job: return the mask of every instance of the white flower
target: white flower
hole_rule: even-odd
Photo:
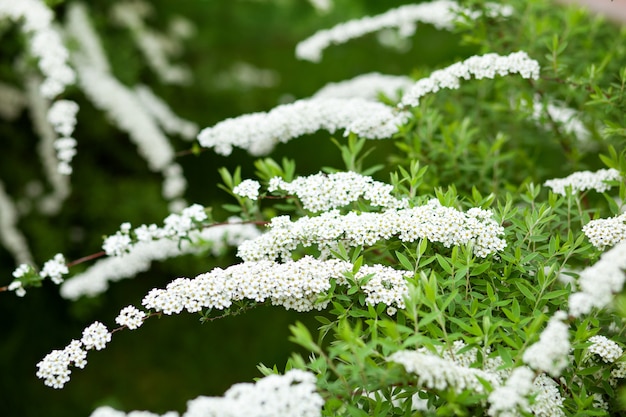
[[[48,277],[56,284],[61,284],[63,281],[63,275],[70,273],[65,263],[65,259],[63,255],[59,253],[54,256],[54,258],[46,262],[45,263],[42,270],[40,274],[42,278]]]
[[[507,243],[499,237],[505,230],[494,221],[490,211],[474,208],[465,213],[450,207],[443,207],[437,199],[432,199],[425,205],[406,209],[390,210],[381,213],[371,212],[341,214],[336,210],[325,212],[315,217],[302,217],[292,223],[286,216],[275,216],[268,226],[270,230],[254,240],[243,242],[238,248],[238,256],[245,261],[251,261],[265,259],[291,259],[291,252],[300,245],[307,246],[317,245],[321,249],[332,249],[336,241],[341,240],[346,247],[370,246],[381,240],[386,240],[396,235],[402,242],[412,242],[422,239],[441,243],[446,247],[472,243],[475,255],[483,258],[504,248]]]
[[[105,238],[102,248],[108,256],[121,256],[129,251],[132,247],[132,242],[131,238],[128,234],[124,234],[118,231],[116,234]]]
[[[299,198],[304,208],[312,212],[320,212],[345,206],[362,198],[369,200],[373,206],[377,206],[385,208],[408,208],[408,201],[404,199],[400,200],[392,196],[393,186],[381,182],[375,181],[370,177],[362,175],[349,171],[327,174],[320,173],[306,177],[299,177],[288,183],[277,177],[270,179],[268,191],[272,192],[282,190]]]
[[[402,106],[413,107],[419,105],[419,99],[427,94],[435,93],[442,89],[459,89],[461,79],[469,80],[472,76],[477,79],[493,78],[497,75],[502,76],[518,73],[524,78],[538,79],[540,68],[538,62],[532,59],[523,50],[503,56],[494,53],[490,53],[480,56],[474,56],[467,59],[431,73],[429,77],[418,80],[404,95],[401,100]]]
[[[588,348],[589,352],[593,353],[599,356],[606,363],[613,363],[622,356],[623,352],[622,348],[616,343],[601,335],[597,335],[590,338],[589,341],[593,344]]]
[[[592,244],[597,248],[601,250],[608,246],[613,246],[625,240],[626,240],[626,213],[610,218],[592,220],[584,226],[582,230]]]
[[[139,310],[133,306],[128,306],[121,310],[118,316],[115,320],[118,325],[122,326],[126,326],[132,330],[139,328],[143,323],[143,319],[147,316],[144,312]]]
[[[243,181],[232,189],[233,193],[239,196],[251,199],[252,200],[257,200],[259,195],[260,183],[254,180],[247,179]]]
[[[551,188],[554,193],[566,196],[566,187],[571,187],[572,193],[582,192],[593,189],[598,192],[604,192],[611,188],[605,181],[618,180],[622,177],[619,171],[615,169],[601,169],[595,172],[585,171],[576,172],[564,178],[560,178],[548,180],[544,183],[546,186]]]
[[[534,369],[544,371],[554,377],[559,376],[562,370],[567,366],[569,361],[568,356],[571,346],[569,339],[568,325],[564,322],[567,318],[567,314],[562,311],[557,311],[549,321],[547,326],[540,335],[539,341],[528,347],[523,355],[523,361]]]
[[[111,339],[111,333],[107,329],[105,325],[97,321],[92,324],[83,330],[83,335],[81,341],[87,350],[94,348],[97,350],[102,350]]]
[[[391,99],[400,99],[399,92],[405,91],[415,83],[410,77],[402,76],[387,75],[378,73],[368,73],[356,77],[352,79],[340,82],[328,84],[314,94],[313,97],[318,98],[355,98],[357,97],[370,100],[377,100],[380,94]]]
[[[569,299],[569,314],[576,317],[589,313],[593,307],[603,308],[610,304],[613,298],[613,294],[621,292],[626,278],[624,271],[626,268],[626,241],[622,241],[601,256],[600,260],[593,265],[583,270],[578,281],[580,291],[571,295]]]
[[[388,361],[399,363],[409,372],[417,375],[417,381],[418,387],[423,387],[433,390],[445,390],[450,388],[459,393],[466,389],[469,389],[477,393],[484,393],[485,387],[480,383],[479,377],[494,385],[499,385],[499,377],[494,373],[475,368],[471,368],[457,363],[452,359],[443,358],[424,349],[418,351],[402,350],[396,352],[387,358]]]
[[[68,100],[58,100],[53,103],[48,112],[48,119],[57,133],[64,137],[70,137],[74,131],[76,123],[76,113],[78,112],[79,108],[76,102]]]
[[[412,36],[415,32],[418,22],[431,24],[440,29],[453,29],[458,13],[462,11],[467,15],[477,18],[480,14],[461,8],[455,1],[440,0],[414,5],[405,5],[376,16],[354,20],[339,24],[330,29],[319,31],[312,36],[300,42],[296,47],[296,56],[300,59],[316,62],[320,62],[323,50],[332,44],[341,44],[358,37],[387,28],[397,28],[401,36],[406,37]],[[508,15],[512,12],[512,8],[491,3],[489,16]]]
[[[331,133],[344,129],[346,133],[352,132],[369,139],[386,139],[398,132],[398,126],[408,121],[408,113],[398,111],[384,104],[358,98],[349,99],[321,98],[310,98],[296,101],[292,103],[278,106],[268,112],[253,113],[221,121],[214,126],[203,129],[198,136],[198,141],[203,147],[212,148],[219,154],[229,155],[234,147],[242,148],[254,155],[266,154],[278,143],[285,143],[294,138],[313,133],[319,130],[326,130]]]
[[[514,369],[504,385],[497,387],[489,394],[488,401],[490,404],[488,411],[488,416],[510,415],[506,413],[515,413],[518,409],[524,411],[529,411],[529,405],[527,397],[529,396],[533,388],[534,372],[526,367],[519,367]]]
[[[200,397],[188,402],[188,408],[183,417],[198,417],[209,416],[232,417],[320,417],[324,400],[316,391],[316,377],[311,373],[295,369],[291,369],[283,375],[270,375],[258,380],[255,384],[247,383],[235,384],[225,393],[224,397]]]

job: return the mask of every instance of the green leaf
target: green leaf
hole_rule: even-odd
[[[415,267],[411,261],[404,255],[401,252],[397,251],[395,253],[400,263],[406,270],[410,271],[414,271]]]

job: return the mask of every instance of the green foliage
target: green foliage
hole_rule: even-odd
[[[295,43],[313,30],[349,18],[379,11],[380,3],[342,0],[328,16],[315,16],[308,5],[293,1],[258,4],[254,2],[155,2],[155,26],[180,11],[195,22],[199,32],[184,52],[197,80],[192,88],[158,85],[126,39],[128,34],[107,25],[105,1],[93,2],[94,18],[112,59],[115,73],[129,85],[151,82],[177,112],[207,127],[229,116],[271,108],[284,93],[304,98],[328,82],[375,70],[406,74],[420,78],[473,53],[525,51],[540,62],[542,70],[538,81],[514,77],[467,81],[457,90],[444,90],[421,99],[408,122],[392,140],[372,142],[350,133],[346,139],[319,133],[297,144],[279,145],[273,157],[255,159],[239,153],[226,160],[187,143],[175,143],[190,184],[189,199],[213,206],[209,223],[217,223],[234,214],[261,226],[280,214],[295,219],[311,215],[295,197],[282,192],[261,192],[259,201],[237,196],[232,189],[254,175],[265,190],[273,176],[288,181],[312,172],[354,171],[392,184],[394,196],[417,208],[434,197],[444,206],[464,211],[477,207],[491,211],[504,229],[505,248],[499,253],[476,257],[472,243],[450,247],[422,238],[411,242],[395,237],[355,249],[341,241],[327,256],[352,263],[353,270],[345,274],[346,286],[332,279],[330,289],[316,301],[329,304],[323,313],[303,314],[289,328],[292,345],[285,347],[285,335],[272,332],[273,342],[258,348],[271,352],[280,347],[281,355],[259,355],[259,370],[264,376],[299,367],[313,373],[325,402],[323,416],[487,416],[492,383],[481,378],[482,390],[429,387],[389,357],[400,350],[418,350],[439,356],[476,353],[471,369],[487,369],[492,361],[500,361],[497,371],[507,372],[524,365],[523,352],[538,340],[554,312],[565,310],[580,271],[599,261],[602,251],[591,245],[581,229],[591,220],[619,215],[626,205],[626,67],[626,30],[574,8],[561,8],[545,1],[510,1],[516,12],[507,20],[485,17],[460,23],[452,35],[420,28],[413,39],[414,51],[406,55],[385,51],[368,38],[331,48],[319,66],[297,62],[292,56]],[[74,91],[67,92],[86,109],[77,133],[93,140],[79,148],[75,189],[69,209],[51,221],[33,211],[22,219],[24,229],[42,259],[59,250],[77,257],[98,249],[100,235],[110,233],[124,220],[147,224],[163,218],[166,211],[153,177],[128,144],[108,145],[123,134],[115,130]],[[564,399],[563,410],[566,416],[607,415],[597,404],[597,397],[606,400],[614,413],[624,413],[620,386],[608,381],[623,360],[607,364],[589,352],[589,337],[601,334],[626,347],[626,295],[617,293],[612,309],[593,310],[588,316],[567,318],[571,345],[570,362],[559,378],[551,378]],[[197,273],[237,262],[231,253],[214,261],[199,257],[165,265],[157,276],[111,292],[72,309],[62,300],[47,301],[44,308],[67,312],[40,322],[35,336],[22,335],[44,312],[32,300],[7,330],[7,339],[24,341],[31,368],[8,363],[23,350],[9,341],[1,352],[7,368],[27,373],[50,346],[33,348],[34,340],[71,339],[86,317],[111,315],[153,287],[163,286],[174,276]],[[213,344],[233,349],[229,358],[248,355],[243,332],[225,326],[215,338],[184,336],[185,350],[173,355],[185,367],[183,378],[208,386],[173,392],[189,398],[199,394],[221,395],[225,388],[219,381],[226,371],[249,377],[233,362],[209,375],[203,370],[223,361]],[[68,403],[78,403],[75,415],[84,415],[101,402],[129,408],[181,409],[181,400],[166,395],[171,386],[155,387],[149,379],[167,380],[153,363],[138,388],[119,384],[102,394],[88,390],[90,383],[71,385]],[[1,158],[0,175],[12,195],[24,195],[25,184],[40,173],[38,168],[22,162],[31,159],[34,137],[29,121],[22,117],[13,124],[2,121],[8,137],[7,153],[19,158]],[[377,263],[407,271],[405,309],[367,303],[364,288],[374,275],[356,278],[361,267]],[[266,91],[233,87],[229,91],[211,82],[242,57],[259,66],[273,66],[283,83]],[[568,191],[562,196],[541,185],[548,179],[599,168],[616,168],[623,176],[605,193]],[[244,330],[273,328],[276,316],[282,326],[286,318],[245,300],[225,311],[203,310],[199,332],[214,332],[213,321],[227,320],[253,309],[266,311],[258,321],[241,325]],[[586,139],[549,111],[552,105],[569,106],[588,133]],[[108,378],[121,377],[128,362],[119,350],[110,358]],[[22,396],[40,391],[21,376],[19,390],[4,382],[1,389]],[[362,199],[338,209],[341,213],[381,211]],[[69,227],[77,225],[91,236],[77,243],[62,238]],[[8,411],[33,416],[37,407],[12,401]],[[318,248],[300,245],[293,256],[323,256]],[[22,278],[23,285],[41,286],[41,278],[32,270]],[[18,36],[2,31],[4,49],[23,41]],[[431,43],[446,46],[426,57],[417,57]],[[47,1],[62,19],[64,0]],[[8,277],[14,265],[3,252],[3,274]],[[144,338],[145,347],[164,340],[153,332]],[[107,179],[100,179],[102,166],[110,167]],[[48,415],[66,415],[61,405]],[[90,370],[75,376],[91,381]],[[10,64],[1,58],[0,75]],[[485,2],[476,0],[466,3],[481,8]],[[267,336],[261,331],[254,335],[261,341]],[[47,297],[57,297],[44,285]]]

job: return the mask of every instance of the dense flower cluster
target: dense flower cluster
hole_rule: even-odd
[[[615,245],[615,247],[603,254],[598,262],[582,271],[578,281],[579,291],[570,295],[569,302],[569,314],[576,317],[589,313],[593,307],[603,308],[609,305],[612,301],[613,295],[621,292],[626,278],[624,271],[626,268],[626,242],[622,242]]]
[[[45,385],[58,389],[62,388],[70,379],[71,370],[68,367],[72,365],[82,369],[87,365],[86,358],[86,351],[82,349],[82,342],[77,340],[72,340],[70,344],[63,350],[55,350],[50,353],[41,361],[37,365],[38,370],[36,374],[37,377],[44,380]]]
[[[389,138],[398,131],[398,126],[406,122],[409,115],[405,112],[399,112],[384,104],[358,98],[347,99],[323,98],[302,99],[292,103],[278,106],[268,112],[253,113],[224,120],[214,126],[203,129],[198,136],[198,141],[203,147],[212,148],[217,153],[228,156],[232,151],[233,146],[247,150],[254,155],[267,154],[279,142],[285,143],[294,138],[313,133],[319,130],[326,130],[332,133],[343,128],[346,133],[352,132],[369,139],[382,139]]]
[[[401,104],[408,107],[413,107],[419,105],[419,99],[427,94],[434,93],[442,89],[460,89],[460,79],[468,80],[472,77],[479,79],[493,79],[496,75],[505,76],[511,74],[519,74],[524,78],[538,79],[540,68],[538,62],[532,59],[523,51],[518,51],[503,57],[494,53],[490,53],[480,56],[474,56],[467,59],[431,73],[429,77],[418,80],[402,97]]]
[[[402,76],[389,75],[377,73],[369,73],[361,75],[349,80],[328,84],[316,92],[312,97],[319,98],[361,98],[371,100],[377,100],[381,94],[391,99],[399,99],[404,91],[413,86],[414,82],[410,77]]]
[[[499,377],[494,373],[485,371],[481,369],[468,367],[457,363],[453,360],[443,358],[424,349],[416,351],[400,350],[395,352],[386,359],[389,361],[394,362],[402,365],[408,372],[416,374],[418,378],[417,385],[429,389],[442,390],[451,389],[460,394],[464,389],[469,389],[477,393],[481,393],[485,392],[485,387],[481,383],[479,378],[487,381],[494,386],[499,385]]]
[[[571,187],[572,193],[582,192],[593,189],[598,192],[604,192],[612,187],[605,181],[615,181],[621,179],[621,175],[619,171],[615,169],[601,169],[595,172],[585,171],[576,172],[564,178],[552,179],[545,182],[545,186],[550,187],[554,193],[566,196],[566,187]]]
[[[62,93],[67,86],[75,83],[75,74],[73,70],[68,64],[69,52],[63,43],[60,35],[52,26],[54,16],[52,11],[40,0],[22,0],[18,1],[0,1],[0,18],[8,18],[16,22],[22,22],[21,28],[28,37],[28,46],[33,56],[37,58],[39,68],[46,78],[40,88],[41,94],[48,98],[53,98]]]
[[[60,284],[63,280],[63,275],[70,273],[67,266],[66,267],[65,259],[63,255],[59,253],[54,256],[54,258],[45,262],[40,274],[41,277],[44,278],[48,277],[56,284]]]
[[[304,177],[299,177],[290,182],[285,181],[279,177],[270,178],[268,192],[283,191],[298,197],[302,203],[303,208],[312,212],[318,212],[327,211],[331,209],[343,207],[362,198],[370,201],[371,205],[386,208],[408,208],[408,199],[401,200],[392,196],[393,186],[381,182],[375,181],[370,177],[361,175],[352,171],[329,174],[320,173]]]
[[[505,230],[493,220],[491,211],[473,207],[466,214],[451,207],[445,207],[436,199],[432,199],[425,205],[406,209],[390,210],[380,213],[372,212],[340,214],[337,210],[326,212],[316,217],[302,217],[292,223],[287,216],[278,216],[273,218],[269,225],[270,230],[256,239],[244,242],[239,246],[238,255],[245,261],[254,261],[264,259],[290,259],[291,253],[300,245],[306,246],[317,245],[322,249],[332,249],[339,240],[349,247],[364,245],[370,246],[381,240],[397,236],[402,242],[412,242],[422,239],[441,243],[446,247],[468,244],[472,244],[475,255],[483,258],[504,248],[507,244],[501,237]]]
[[[223,269],[217,268],[192,279],[178,278],[167,285],[166,289],[152,289],[142,301],[143,307],[167,314],[178,314],[184,309],[191,313],[207,309],[226,309],[235,301],[247,299],[258,302],[270,300],[272,304],[299,311],[321,310],[325,308],[330,300],[318,300],[331,286],[330,280],[334,279],[340,285],[347,285],[345,274],[352,271],[353,265],[345,261],[335,260],[321,261],[308,256],[299,260],[282,264],[270,261],[246,262]],[[404,308],[404,297],[408,291],[404,278],[405,272],[386,267],[376,265],[361,267],[354,277],[358,281],[371,274],[375,274],[362,288],[368,304],[373,305],[382,302]]]
[[[613,246],[625,240],[626,240],[626,213],[610,218],[592,220],[583,227],[582,231],[593,245],[597,248],[601,250],[605,249],[606,247]]]
[[[567,318],[567,313],[558,310],[550,319],[547,326],[541,334],[539,341],[527,348],[523,355],[523,361],[535,370],[544,371],[554,377],[558,377],[569,362],[568,355],[571,348],[569,337],[568,325],[564,322]]]
[[[121,310],[118,316],[115,320],[118,325],[123,326],[127,326],[129,329],[134,330],[140,327],[143,323],[143,321],[146,316],[144,312],[139,310],[133,306],[127,306]]]
[[[320,417],[324,400],[316,391],[316,379],[313,374],[296,369],[291,369],[283,375],[270,375],[260,379],[255,383],[244,383],[236,384],[227,390],[223,397],[209,397],[201,396],[188,402],[188,407],[182,417],[314,417]],[[134,411],[127,414],[104,405],[95,410],[90,417],[179,417],[177,412],[169,412],[160,416],[146,411]]]
[[[293,368],[284,375],[270,375],[263,378],[254,383],[242,383],[233,385],[222,398],[208,397],[200,397],[188,403],[188,410],[182,417],[222,416],[227,417],[320,417],[324,400],[316,391],[316,379],[313,374]]]
[[[70,136],[73,134],[76,123],[76,114],[78,111],[78,106],[74,101],[66,100],[56,100],[48,112],[48,120],[53,126],[55,130],[61,137],[56,140],[54,144],[57,151],[57,158],[59,161],[58,169],[61,174],[68,175],[72,173],[71,161],[76,153],[76,140]]]
[[[542,373],[534,381],[534,386],[535,402],[531,405],[531,409],[534,415],[538,417],[564,417],[563,404],[564,400],[560,393],[558,384],[551,378],[547,375]]]
[[[296,45],[296,55],[299,59],[317,62],[321,61],[322,51],[332,44],[341,44],[355,38],[387,28],[397,28],[401,36],[406,37],[412,36],[415,32],[418,22],[430,24],[439,29],[452,29],[458,18],[459,13],[463,12],[469,16],[478,17],[476,13],[460,7],[456,1],[438,0],[415,5],[407,5],[392,9],[382,14],[341,23],[330,29],[320,31]],[[506,16],[512,14],[512,8],[489,3],[489,15],[494,17],[499,15]]]
[[[103,249],[108,256],[120,256],[125,254],[132,250],[133,245],[137,242],[147,242],[167,238],[177,239],[187,237],[190,231],[196,228],[198,224],[208,218],[203,206],[195,204],[182,210],[181,214],[171,214],[164,219],[164,227],[159,227],[153,224],[149,226],[143,225],[131,231],[131,227],[129,223],[124,223],[116,234],[106,237],[103,244]]]
[[[243,181],[232,189],[233,193],[239,196],[247,198],[253,200],[258,200],[260,185],[257,181],[248,179]]]
[[[605,337],[600,335],[597,335],[590,338],[589,342],[593,344],[589,347],[589,352],[598,355],[606,363],[612,363],[621,357],[623,353],[623,349],[616,343]]]
[[[190,231],[185,239],[179,242],[165,237],[160,239],[140,241],[132,245],[128,253],[121,255],[100,260],[85,271],[69,278],[61,286],[60,293],[64,298],[75,300],[82,296],[94,296],[104,292],[108,289],[110,281],[116,281],[134,276],[139,273],[148,270],[152,262],[192,253],[201,253],[209,248],[214,255],[221,253],[225,246],[235,247],[245,240],[252,239],[259,235],[258,229],[252,225],[246,224],[239,224],[240,220],[233,218],[230,223],[199,230]],[[159,228],[144,227],[146,229],[155,231]],[[151,235],[146,236],[140,235],[145,239],[149,239]],[[143,227],[136,230],[144,230]]]
[[[503,385],[496,388],[489,394],[488,401],[490,404],[488,411],[488,416],[499,416],[514,415],[517,410],[529,411],[528,397],[533,389],[534,372],[526,367],[519,367],[514,369],[510,376]]]
[[[105,325],[97,321],[83,330],[83,335],[81,341],[87,350],[94,348],[97,350],[102,350],[111,339],[111,335]]]

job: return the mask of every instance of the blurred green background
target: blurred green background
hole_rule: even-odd
[[[118,333],[105,351],[89,353],[86,370],[74,369],[71,380],[62,391],[49,388],[35,377],[35,364],[53,349],[61,349],[87,325],[97,319],[112,327],[118,311],[128,304],[137,305],[150,288],[161,287],[177,276],[191,277],[215,267],[237,262],[232,253],[219,258],[190,256],[157,264],[151,271],[113,285],[109,292],[95,298],[69,302],[58,296],[58,288],[47,282],[42,289],[32,289],[23,300],[7,293],[0,294],[0,416],[88,416],[97,405],[108,404],[122,410],[144,409],[161,413],[170,410],[184,411],[186,401],[200,395],[221,395],[232,383],[249,381],[258,376],[257,363],[283,368],[288,355],[297,348],[288,341],[288,325],[299,319],[314,327],[313,315],[303,315],[266,306],[237,317],[200,324],[197,316],[187,314],[148,320],[139,331]],[[448,63],[473,54],[472,48],[461,47],[457,36],[422,24],[405,52],[382,47],[374,34],[326,50],[319,65],[295,59],[295,44],[317,31],[352,18],[380,13],[409,1],[337,0],[331,13],[319,14],[305,0],[247,1],[221,0],[151,0],[154,12],[147,22],[153,29],[162,29],[177,14],[193,22],[197,33],[186,42],[180,60],[194,73],[191,86],[164,85],[145,63],[126,29],[110,23],[110,0],[95,0],[88,3],[92,19],[104,43],[115,74],[125,85],[147,84],[180,115],[205,127],[244,113],[268,110],[287,99],[305,98],[329,82],[340,81],[367,72],[408,75],[416,68]],[[103,236],[115,232],[124,220],[136,225],[161,221],[168,213],[160,193],[161,176],[150,172],[125,134],[116,129],[77,89],[69,89],[65,96],[80,103],[77,128],[78,154],[74,160],[73,191],[60,214],[48,218],[33,210],[18,223],[27,238],[37,262],[41,263],[60,251],[70,260],[99,251]],[[9,194],[18,199],[25,197],[27,183],[44,179],[35,149],[37,140],[26,111],[13,122],[0,121],[3,150],[0,157],[0,176]],[[244,178],[254,176],[253,159],[237,149],[228,159],[210,152],[178,157],[189,182],[187,201],[217,207],[230,198],[218,188],[218,168],[241,166]],[[342,167],[340,155],[326,133],[318,133],[278,147],[271,156],[295,158],[299,175],[315,173],[323,166]],[[246,87],[228,83],[224,77],[239,61],[276,72],[280,81],[271,88]],[[5,25],[1,32],[0,79],[20,86],[13,62],[24,44],[15,25]],[[16,262],[0,247],[0,285],[8,285]],[[368,158],[368,163],[384,162],[392,142],[377,142],[377,152]],[[190,143],[172,137],[177,152],[190,149]],[[63,1],[54,8],[61,22],[67,6]]]

